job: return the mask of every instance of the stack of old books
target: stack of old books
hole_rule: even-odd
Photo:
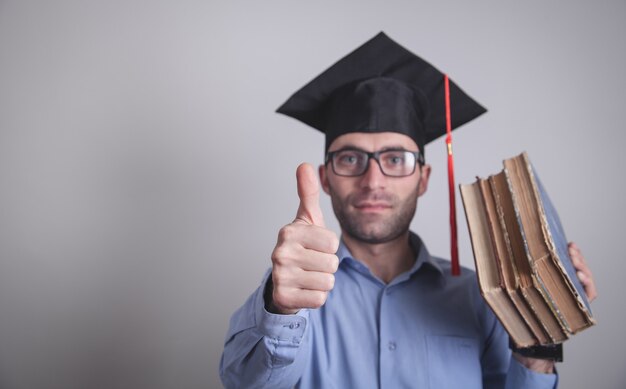
[[[591,326],[595,323],[585,292],[577,277],[568,252],[567,241],[556,211],[526,153],[504,161],[504,170],[485,179],[478,178],[473,184],[460,186],[473,249],[478,279],[482,295],[499,319],[515,344],[520,347],[561,343],[571,335]]]

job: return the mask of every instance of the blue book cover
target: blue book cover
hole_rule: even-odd
[[[577,297],[591,315],[591,308],[583,287],[578,278],[568,251],[568,242],[558,214],[534,167],[531,164],[531,172],[534,178],[541,203],[546,224],[548,237],[547,242],[552,244],[551,250],[555,253],[558,258],[557,265],[559,265],[567,276],[567,279],[576,291]]]

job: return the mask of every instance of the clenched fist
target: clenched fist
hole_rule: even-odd
[[[271,301],[266,301],[266,305],[271,312],[282,314],[293,314],[304,308],[319,308],[325,303],[329,292],[334,286],[335,279],[334,275],[338,267],[338,259],[335,254],[338,248],[339,242],[337,235],[332,231],[325,228],[323,217],[319,202],[319,186],[316,175],[312,166],[308,164],[301,164],[296,171],[298,193],[300,204],[294,221],[279,231],[277,244],[272,253],[272,285]]]

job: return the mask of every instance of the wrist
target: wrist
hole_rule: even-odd
[[[549,374],[555,374],[555,360],[533,358],[524,356],[514,351],[513,357],[521,364],[528,369],[538,373]]]

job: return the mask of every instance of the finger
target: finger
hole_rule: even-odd
[[[585,278],[592,279],[592,275],[591,270],[587,264],[584,257],[578,248],[570,245],[569,252],[572,262],[576,271],[581,274],[584,274]]]
[[[300,268],[306,271],[315,272],[321,272],[329,274],[334,274],[337,270],[339,261],[337,255],[322,253],[308,249],[305,254],[299,257],[297,261]]]
[[[587,269],[588,267],[583,256],[578,252],[573,250],[570,250],[569,254],[573,264],[576,269],[579,270]]]
[[[573,242],[568,242],[568,248],[571,249],[576,250],[574,251],[580,252],[580,250],[576,243],[572,241]]]
[[[577,276],[579,280],[583,286],[586,294],[589,301],[593,301],[597,296],[597,291],[593,277],[591,273],[583,271],[578,271]]]
[[[568,243],[568,251],[575,269],[577,277],[581,283],[590,302],[596,299],[598,294],[593,275],[579,247],[573,242]]]
[[[292,250],[280,248],[276,248],[272,254],[272,261],[274,270],[294,272],[298,270],[323,272],[331,274],[336,272],[338,268],[339,262],[337,255],[333,254],[319,252],[314,250],[304,249],[296,250]],[[288,274],[281,273],[282,276]]]
[[[334,287],[335,279],[333,272],[315,271],[311,271],[300,268],[293,268],[277,267],[272,270],[272,283],[274,287],[274,290],[283,290],[288,289],[297,290],[301,289],[325,291],[329,291]]]
[[[301,248],[287,248],[283,245],[274,249],[272,256],[272,262],[274,267],[281,269],[291,269],[292,272],[298,269],[309,271],[315,271],[329,273],[335,273],[338,268],[339,260],[336,254],[332,253],[324,253],[319,251]]]
[[[590,282],[592,283],[587,284],[585,288],[585,291],[588,297],[588,299],[590,302],[594,301],[597,297],[598,295],[596,287],[594,282]]]
[[[574,242],[570,242],[568,245],[568,252],[569,254],[572,258],[584,263],[585,261],[583,256],[582,253],[578,247]]]
[[[593,301],[597,296],[597,291],[593,277],[589,274],[581,271],[577,271],[577,276],[584,288],[589,301]]]
[[[300,202],[295,221],[296,220],[308,224],[324,227],[324,221],[319,202],[319,184],[313,167],[310,164],[304,163],[298,166],[296,174],[298,195],[299,196]]]
[[[303,223],[293,223],[283,227],[279,232],[277,246],[283,247],[287,246],[288,250],[295,245],[307,249],[318,251],[323,253],[334,254],[337,252],[339,245],[339,240],[335,232],[322,227],[311,225],[306,225]]]
[[[329,292],[322,291],[292,288],[288,289],[284,288],[279,290],[275,289],[273,292],[273,302],[282,310],[296,311],[305,308],[313,308],[313,309],[321,307],[326,301]]]
[[[301,289],[319,291],[323,291],[327,292],[333,289],[335,282],[335,278],[334,274],[324,272],[310,271],[304,271],[301,277],[298,278],[299,288]]]

